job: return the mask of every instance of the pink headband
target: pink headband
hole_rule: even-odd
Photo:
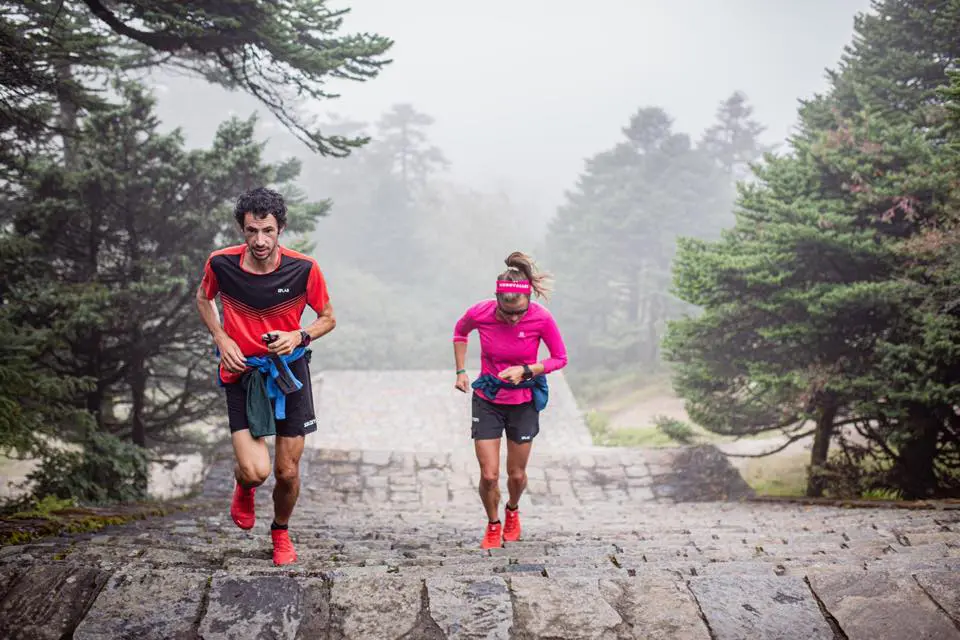
[[[531,287],[530,282],[526,280],[520,281],[514,281],[498,280],[497,282],[496,293],[516,293],[529,295],[531,292]]]

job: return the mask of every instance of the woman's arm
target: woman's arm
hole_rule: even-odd
[[[541,336],[542,341],[547,347],[550,357],[543,361],[529,366],[535,375],[547,374],[560,369],[566,366],[568,362],[565,345],[559,330],[551,314],[546,320]]]
[[[454,345],[455,366],[457,371],[456,378],[455,387],[464,393],[468,392],[470,385],[469,378],[466,374],[465,369],[465,363],[469,333],[473,330],[475,326],[471,310],[468,310],[455,325],[453,341]]]

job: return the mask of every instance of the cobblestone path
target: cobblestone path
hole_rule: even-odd
[[[960,510],[851,508],[751,502],[746,486],[713,449],[625,450],[592,448],[563,382],[555,384],[531,464],[529,494],[521,504],[525,539],[488,552],[477,548],[484,521],[475,491],[476,465],[471,459],[465,396],[446,394],[450,375],[428,372],[361,374],[327,374],[317,389],[321,429],[304,455],[302,495],[290,531],[301,559],[295,566],[274,568],[269,558],[270,483],[257,492],[258,523],[249,533],[235,528],[227,512],[232,481],[228,454],[214,463],[192,510],[86,535],[66,536],[0,550],[0,638],[325,638],[460,638],[867,639],[960,638]],[[365,408],[351,414],[349,402],[365,398]]]

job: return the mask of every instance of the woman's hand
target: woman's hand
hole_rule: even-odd
[[[455,388],[465,393],[469,391],[470,387],[470,383],[469,378],[466,373],[462,373],[457,375],[456,383],[455,384]]]
[[[524,368],[521,366],[513,366],[501,371],[498,375],[499,378],[513,384],[519,384],[522,380],[524,372]]]

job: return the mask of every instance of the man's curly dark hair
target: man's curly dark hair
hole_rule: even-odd
[[[245,214],[252,213],[256,218],[263,219],[272,213],[278,222],[278,230],[285,229],[287,208],[281,193],[262,187],[258,187],[243,194],[238,198],[234,210],[235,218],[239,226],[243,226]]]

